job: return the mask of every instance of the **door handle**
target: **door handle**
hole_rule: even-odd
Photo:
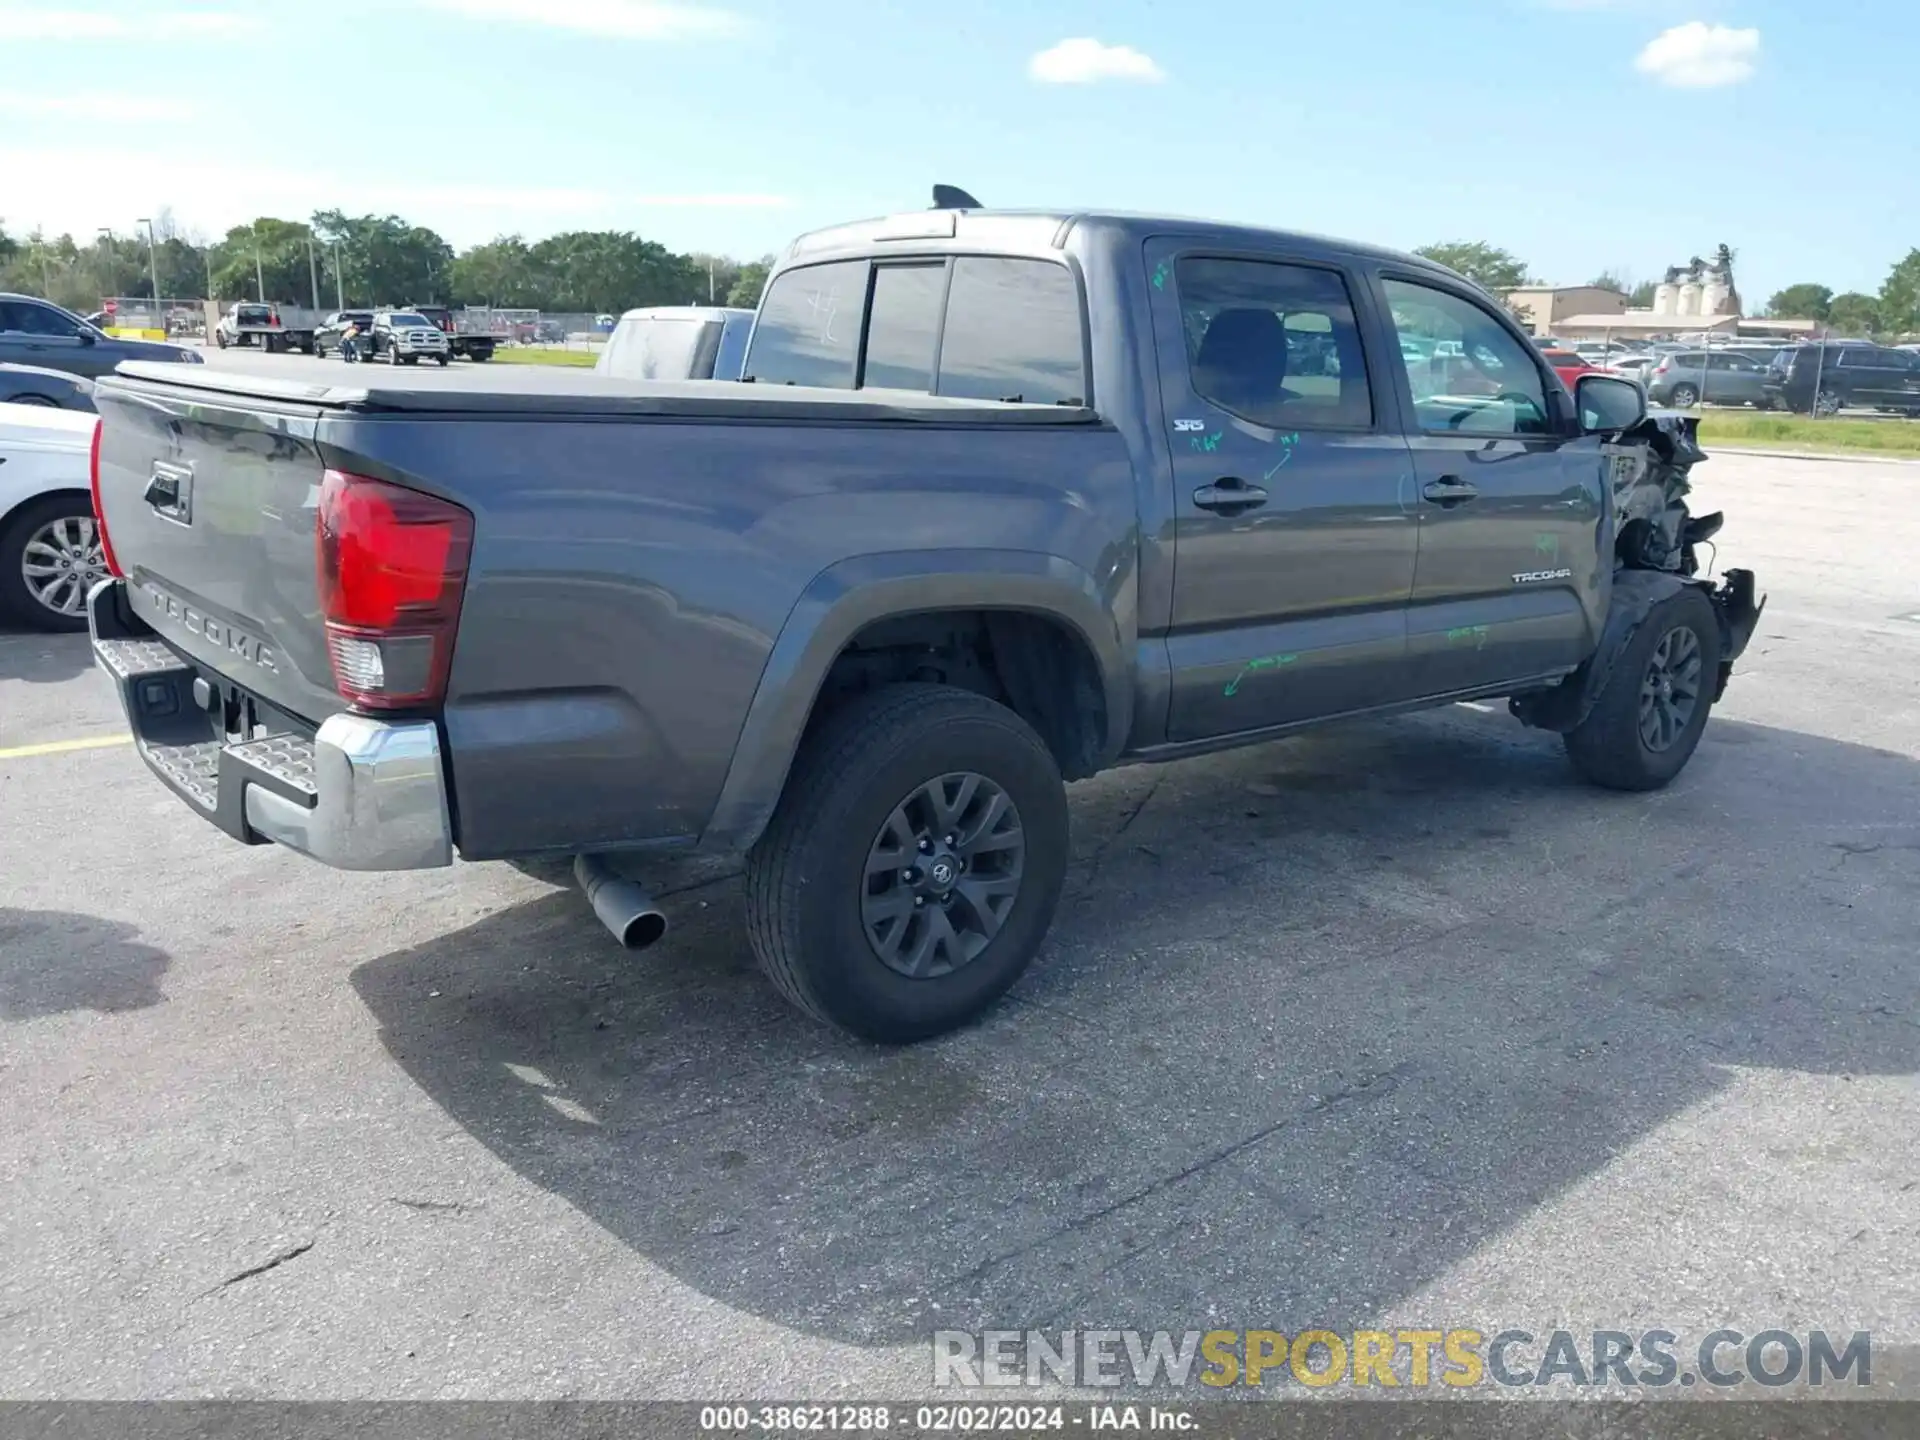
[[[1475,486],[1455,476],[1443,476],[1424,485],[1422,493],[1426,499],[1445,507],[1463,503],[1477,497],[1479,492]]]
[[[1265,505],[1270,493],[1263,487],[1249,483],[1238,477],[1228,476],[1193,491],[1193,501],[1197,507],[1226,516],[1233,516]]]
[[[150,506],[156,509],[169,509],[177,507],[179,500],[179,486],[177,476],[156,472],[150,478],[143,497]]]

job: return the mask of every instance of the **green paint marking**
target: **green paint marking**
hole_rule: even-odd
[[[1536,536],[1534,549],[1536,554],[1544,556],[1557,560],[1559,555],[1559,538],[1557,534],[1551,533],[1541,533]]]
[[[1190,448],[1197,452],[1213,453],[1217,450],[1223,437],[1223,432],[1215,431],[1202,436],[1194,436],[1190,438]]]
[[[1282,446],[1281,459],[1263,474],[1263,480],[1269,480],[1292,459],[1293,449],[1299,438],[1297,431],[1276,435],[1276,442]]]
[[[1449,630],[1446,635],[1448,643],[1454,645],[1472,644],[1476,650],[1483,649],[1489,634],[1489,628],[1484,625],[1457,627]]]
[[[1168,275],[1168,267],[1166,262],[1161,262],[1157,267],[1152,278],[1152,284],[1155,289],[1163,289]]]
[[[1257,671],[1291,665],[1297,661],[1298,655],[1294,653],[1258,657],[1246,663],[1234,679],[1223,689],[1223,695],[1228,698],[1234,697],[1242,682],[1250,675]]]

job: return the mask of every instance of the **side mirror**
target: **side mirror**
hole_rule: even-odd
[[[90,346],[96,343],[97,337],[94,331],[89,328],[83,327],[79,330],[78,337],[81,344]]]
[[[1646,394],[1636,382],[1622,377],[1588,373],[1576,377],[1575,402],[1583,433],[1614,433],[1630,428],[1645,418],[1647,411]]]

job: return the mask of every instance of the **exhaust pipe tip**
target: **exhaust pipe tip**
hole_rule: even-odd
[[[667,918],[641,885],[618,874],[601,857],[582,854],[575,857],[574,876],[596,916],[625,948],[636,951],[649,948],[663,938],[668,928]]]

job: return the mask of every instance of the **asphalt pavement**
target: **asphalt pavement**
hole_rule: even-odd
[[[622,954],[571,890],[499,864],[393,876],[352,876],[221,837],[146,775],[80,639],[0,633],[0,1397],[911,1397],[928,1391],[933,1329],[1448,1327],[1872,1330],[1881,1350],[1920,1341],[1920,1013],[1913,976],[1920,919],[1920,540],[1911,467],[1723,456],[1698,471],[1700,507],[1727,510],[1718,563],[1756,567],[1772,600],[1692,767],[1665,793],[1625,797],[1580,786],[1554,740],[1481,705],[1351,726],[1199,761],[1112,773],[1072,789],[1074,865],[1051,941],[1012,997],[975,1030],[907,1050],[847,1042],[790,1011],[753,968],[732,875],[688,865],[655,874],[676,928],[653,952]]]

